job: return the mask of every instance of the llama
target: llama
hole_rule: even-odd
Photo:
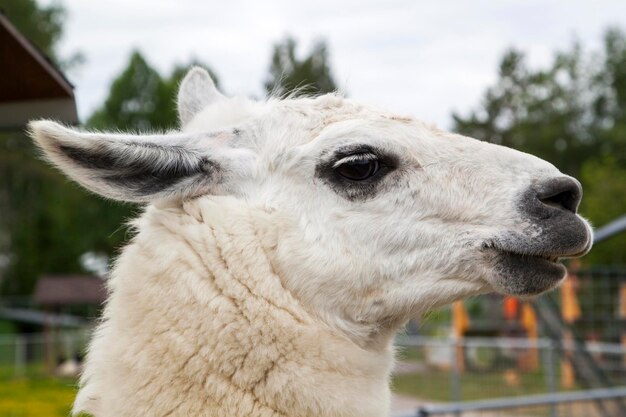
[[[559,259],[584,255],[591,246],[591,227],[576,213],[582,191],[579,183],[543,160],[511,149],[448,133],[406,117],[390,114],[336,95],[256,101],[222,96],[205,70],[194,68],[182,81],[178,97],[181,132],[141,135],[80,132],[49,121],[31,122],[29,131],[49,160],[67,175],[94,193],[116,200],[146,203],[144,213],[133,223],[136,234],[117,260],[108,284],[109,298],[89,350],[74,409],[94,416],[339,417],[388,415],[394,334],[410,318],[464,297],[492,291],[526,297],[552,289],[566,273]]]

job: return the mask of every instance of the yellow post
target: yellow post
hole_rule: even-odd
[[[457,343],[456,346],[456,352],[457,368],[460,372],[464,372],[465,368],[464,353],[462,342],[465,333],[470,325],[469,317],[465,309],[462,301],[457,301],[452,304],[452,316],[454,336]]]
[[[570,272],[561,287],[561,314],[564,322],[570,324],[582,316],[576,293],[576,288],[578,283],[578,279],[574,272]],[[567,357],[561,360],[561,383],[563,388],[570,389],[575,386],[575,373],[570,361]],[[572,346],[574,339],[573,335],[571,331],[565,331],[562,337],[564,346]],[[572,352],[566,350],[565,355],[570,357]]]
[[[521,367],[527,371],[535,371],[539,369],[539,352],[536,343],[538,339],[538,328],[537,319],[533,306],[528,302],[524,302],[522,307],[521,316],[521,323],[526,332],[528,340],[531,342],[532,346],[524,357]]]

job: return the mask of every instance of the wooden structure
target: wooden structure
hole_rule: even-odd
[[[106,299],[106,283],[104,279],[93,276],[87,276],[75,275],[73,276],[44,276],[39,279],[33,297],[35,303],[42,307],[46,312],[60,314],[64,309],[74,306],[99,306],[103,304]],[[45,343],[45,354],[48,367],[51,372],[55,369],[58,360],[57,353],[57,349],[52,342],[54,334],[57,328],[54,323],[48,322],[44,325]]]
[[[29,120],[41,118],[51,118],[65,123],[74,124],[78,123],[75,99],[72,86],[62,73],[56,68],[48,58],[31,43],[12,25],[6,15],[0,12],[0,76],[0,130],[15,130],[22,129]]]
[[[106,289],[104,279],[95,276],[75,275],[67,276],[43,276],[38,280],[33,298],[37,305],[48,308],[61,308],[65,306],[78,305],[99,305],[103,304],[106,298]]]

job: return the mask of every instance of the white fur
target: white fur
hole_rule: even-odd
[[[533,238],[534,228],[515,209],[519,196],[536,181],[561,175],[555,167],[539,159],[510,149],[447,133],[408,118],[398,117],[334,95],[262,102],[220,96],[205,72],[195,69],[181,87],[178,106],[185,131],[175,137],[189,138],[192,151],[216,157],[223,171],[218,180],[192,192],[170,191],[145,198],[155,201],[135,223],[137,235],[119,257],[109,283],[110,298],[90,349],[74,411],[87,411],[97,417],[120,416],[381,416],[387,415],[393,334],[409,318],[460,298],[493,290],[492,271],[479,250],[484,241],[506,230]],[[314,173],[322,156],[352,143],[368,144],[400,156],[399,173],[372,198],[355,202],[341,197]],[[52,161],[85,186],[111,196],[106,177],[95,178],[50,144],[65,141],[88,147],[93,138],[42,121],[30,128]],[[209,132],[221,132],[212,144],[195,140]],[[128,191],[117,190],[112,197],[123,199]],[[119,137],[107,136],[102,140],[117,141]]]

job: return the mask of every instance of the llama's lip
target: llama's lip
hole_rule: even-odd
[[[572,258],[576,258],[585,255],[591,247],[592,241],[589,237],[582,247],[578,245],[572,248],[562,248],[558,250],[554,249],[553,250],[537,249],[533,248],[533,245],[527,243],[516,245],[498,241],[485,241],[481,246],[481,250],[486,251],[494,251],[504,255],[517,256],[527,258],[539,258],[547,260],[551,262],[558,262],[563,259]]]
[[[593,238],[591,228],[583,219],[577,216],[561,224],[560,228],[555,226],[548,229],[540,229],[540,233],[531,237],[527,234],[508,232],[497,237],[483,242],[480,249],[487,268],[485,279],[495,291],[516,296],[529,296],[536,295],[553,288],[560,283],[567,273],[565,266],[560,262],[562,259],[582,256],[590,250]]]
[[[530,260],[537,259],[542,259],[554,263],[558,263],[562,259],[568,257],[573,257],[576,255],[558,254],[545,253],[537,252],[535,253],[531,252],[527,252],[517,251],[501,248],[495,246],[491,246],[487,244],[483,244],[482,250],[487,251],[492,251],[503,256],[508,256],[517,257]]]
[[[495,246],[483,245],[483,252],[487,259],[492,271],[486,278],[495,291],[506,294],[521,296],[530,296],[539,294],[553,288],[560,283],[566,274],[566,267],[559,261],[563,258],[574,256],[570,253],[552,253],[527,251],[523,252]]]

